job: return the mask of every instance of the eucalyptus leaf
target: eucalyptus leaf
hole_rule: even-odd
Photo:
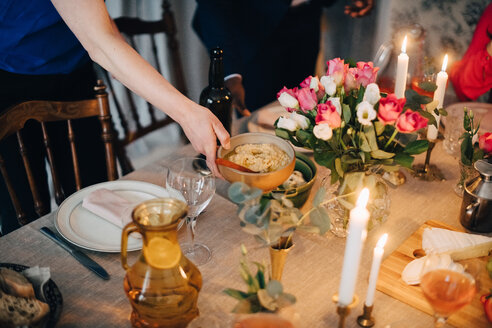
[[[311,224],[319,228],[320,234],[322,235],[329,231],[331,226],[330,219],[326,212],[321,210],[324,207],[318,207],[312,209],[309,215],[310,220]]]
[[[319,206],[324,199],[326,194],[326,189],[324,186],[320,186],[320,187],[316,193],[312,203],[313,205],[313,207],[315,207]]]
[[[428,125],[432,125],[436,126],[437,124],[437,122],[434,115],[433,114],[419,108],[417,110],[421,116],[422,116],[427,119],[428,119]]]
[[[270,280],[266,286],[266,290],[271,297],[276,298],[280,296],[283,292],[283,288],[281,283],[277,280]]]
[[[371,154],[372,158],[381,159],[387,159],[391,158],[395,156],[395,153],[392,153],[381,150],[377,149],[379,150],[372,151]]]

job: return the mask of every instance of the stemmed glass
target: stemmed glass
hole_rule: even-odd
[[[477,291],[479,268],[474,262],[470,262],[461,264],[453,262],[449,255],[429,254],[426,259],[423,266],[420,285],[424,295],[434,310],[434,318],[435,327],[442,327],[445,323],[448,317],[470,303],[473,299]]]
[[[197,216],[205,209],[210,202],[215,192],[215,178],[207,165],[205,160],[193,157],[184,157],[176,160],[169,165],[166,182],[166,187],[173,192],[180,193],[186,201],[189,207],[186,221],[188,233],[188,241],[181,245],[184,255],[190,260],[197,265],[201,265],[207,263],[211,257],[211,250],[204,244],[195,242],[195,232]]]

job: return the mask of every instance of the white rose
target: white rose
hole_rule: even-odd
[[[316,77],[312,77],[310,83],[309,88],[314,90],[316,92],[320,91],[319,90],[319,80],[317,76]]]
[[[342,115],[342,109],[340,99],[339,97],[329,97],[328,100],[335,106],[337,111],[339,115]]]
[[[283,107],[290,108],[298,109],[299,107],[299,103],[297,99],[286,92],[283,92],[278,98],[278,100]]]
[[[305,129],[309,127],[310,123],[309,119],[306,117],[302,115],[295,112],[292,112],[290,116],[290,119],[294,120],[301,129]]]
[[[291,131],[296,131],[298,128],[298,123],[292,119],[284,117],[280,117],[277,123],[277,127],[280,128],[282,128]]]
[[[362,102],[358,104],[356,108],[358,120],[361,124],[365,125],[369,125],[373,123],[371,122],[376,118],[377,114],[373,107],[370,103],[366,101],[362,101]]]
[[[333,134],[332,130],[329,125],[330,124],[323,123],[316,125],[313,129],[313,134],[319,139],[326,141],[330,139],[332,139],[331,138]]]
[[[320,82],[323,86],[325,89],[326,94],[330,95],[328,96],[333,96],[336,92],[336,86],[337,86],[332,76],[322,76]]]
[[[364,95],[363,100],[368,102],[372,105],[374,105],[378,102],[381,97],[380,95],[380,91],[378,85],[375,83],[371,83],[367,85]]]

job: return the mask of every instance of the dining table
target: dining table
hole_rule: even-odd
[[[40,233],[39,229],[45,225],[55,230],[54,221],[56,210],[50,213],[0,238],[0,262],[49,267],[52,279],[58,287],[63,298],[63,308],[56,327],[130,327],[131,307],[123,289],[124,270],[121,265],[120,254],[82,250],[106,269],[111,276],[109,280],[103,280],[81,265],[63,249]],[[406,170],[406,183],[389,190],[391,200],[390,213],[386,221],[370,230],[363,248],[355,291],[360,300],[346,318],[346,327],[358,327],[356,319],[362,312],[362,308],[368,285],[373,249],[383,233],[389,234],[384,256],[386,257],[428,220],[435,220],[459,228],[459,212],[462,200],[453,189],[459,177],[458,159],[445,152],[442,142],[438,142],[432,153],[431,162],[441,168],[446,181],[425,181],[415,178]],[[236,205],[227,198],[228,183],[217,178],[217,192],[197,222],[196,240],[209,246],[213,255],[209,262],[199,267],[203,280],[203,286],[199,294],[198,305],[201,316],[230,313],[237,301],[225,294],[224,288],[247,289],[240,275],[241,244],[247,248],[250,260],[269,263],[269,250],[258,244],[252,236],[241,230]],[[283,290],[296,296],[297,301],[293,307],[301,327],[336,327],[338,323],[337,307],[332,298],[339,288],[346,238],[339,238],[329,231],[323,235],[304,232],[294,234],[294,246],[287,258],[282,278]],[[432,327],[433,320],[432,316],[376,290],[373,312],[376,327]],[[175,158],[197,155],[191,145],[186,145],[169,155],[120,178],[124,180],[138,180],[165,187],[167,165]],[[329,170],[320,166],[313,190],[303,210],[309,209],[313,195],[323,179],[329,175]],[[236,133],[246,132],[247,117],[236,121]],[[139,250],[130,252],[127,259],[131,265],[140,254]],[[415,163],[423,163],[425,154],[416,157]]]

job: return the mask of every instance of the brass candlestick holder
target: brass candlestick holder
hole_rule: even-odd
[[[340,305],[338,302],[338,294],[334,294],[332,298],[333,302],[337,304],[337,314],[339,315],[339,319],[338,328],[344,328],[345,326],[345,319],[349,314],[351,309],[355,307],[358,303],[358,296],[354,294],[352,302],[348,305]]]
[[[443,174],[440,169],[436,166],[430,164],[430,159],[432,151],[434,148],[436,143],[434,139],[433,141],[429,141],[429,146],[427,150],[424,164],[418,164],[414,166],[414,170],[413,175],[417,178],[421,180],[428,181],[444,181],[446,180]]]
[[[371,314],[372,314],[373,306],[374,305],[368,306],[367,307],[365,303],[363,309],[363,314],[357,318],[357,323],[362,327],[372,327],[375,325],[375,321]]]

